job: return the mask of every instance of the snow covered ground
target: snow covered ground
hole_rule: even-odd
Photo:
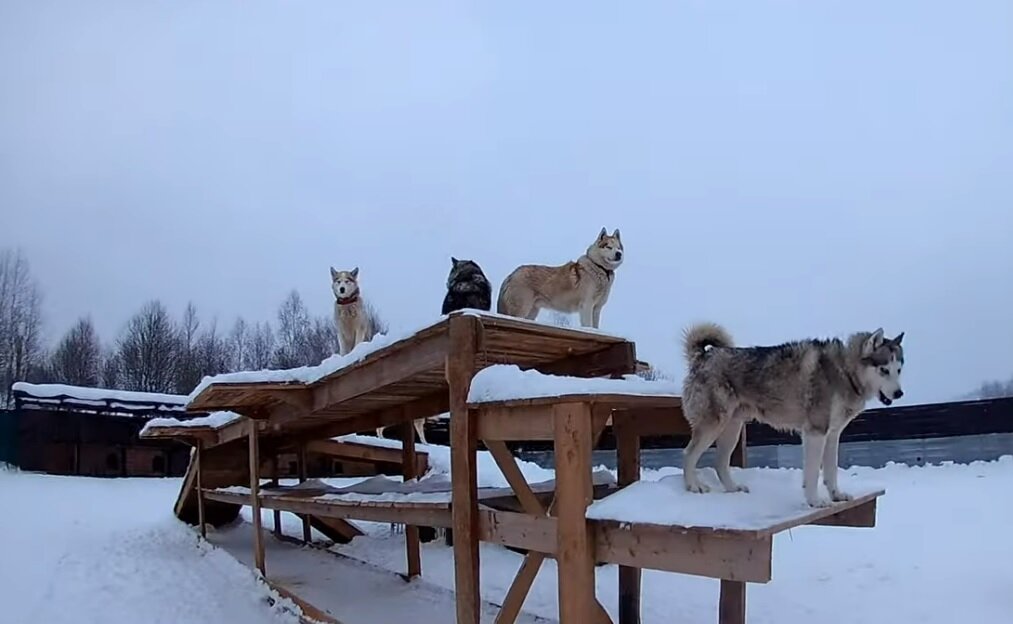
[[[252,547],[247,523],[209,536],[221,549],[199,545],[193,530],[178,523],[170,514],[179,479],[137,479],[105,480],[0,472],[0,621],[20,623],[125,624],[129,622],[248,623],[296,621],[284,608],[268,605],[269,590],[227,552],[248,561]],[[1009,622],[1013,606],[1013,538],[1009,530],[1013,507],[1013,456],[994,462],[926,467],[888,466],[882,469],[856,468],[843,472],[853,484],[870,483],[886,488],[876,529],[803,527],[775,537],[772,583],[749,586],[748,615],[751,624],[890,623],[949,624],[961,619],[981,624]],[[452,552],[440,542],[423,545],[423,581],[407,585],[388,572],[404,571],[403,535],[382,524],[360,523],[368,535],[336,550],[343,558],[268,540],[267,575],[277,574],[310,602],[338,600],[347,624],[379,622],[380,601],[368,599],[383,594],[391,609],[415,614],[418,621],[443,621],[453,585]],[[718,583],[710,579],[656,572],[644,573],[644,622],[715,623]],[[522,557],[498,546],[482,545],[482,597],[500,603]],[[547,560],[525,604],[526,622],[556,617],[555,566]],[[604,566],[597,570],[599,599],[615,617],[616,567]],[[644,473],[649,480],[679,474],[675,468]],[[286,533],[300,535],[298,520],[285,515]],[[300,572],[304,560],[307,568],[327,573],[318,578]],[[497,485],[498,476],[487,470],[482,480]],[[271,527],[271,512],[264,512],[265,526]]]

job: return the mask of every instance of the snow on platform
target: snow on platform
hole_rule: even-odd
[[[483,369],[474,376],[469,391],[468,402],[473,404],[514,400],[565,396],[603,394],[637,396],[678,397],[681,389],[679,382],[647,380],[635,375],[627,375],[619,379],[603,378],[585,378],[544,374],[534,370],[523,370],[515,365],[494,365]]]
[[[685,489],[682,473],[666,476],[656,481],[640,481],[593,503],[586,512],[586,517],[592,519],[691,528],[707,528],[748,531],[760,531],[812,513],[814,509],[806,503],[803,492],[800,472],[759,468],[747,469],[732,468],[732,476],[738,483],[748,486],[749,492],[725,493],[716,476],[711,470],[700,470],[700,480],[711,487],[711,491],[704,494],[691,493]],[[881,484],[849,480],[843,472],[839,478],[841,488],[856,498],[882,491]]]
[[[446,320],[449,316],[445,315],[440,317],[434,322],[410,331],[376,335],[372,340],[358,344],[346,355],[334,355],[324,360],[318,365],[278,370],[243,371],[204,377],[187,398],[187,402],[191,402],[212,384],[292,383],[313,384],[329,376],[346,367],[361,361],[369,355],[391,345],[411,338],[417,334]],[[507,320],[512,323],[527,324],[554,329],[559,331],[582,332],[599,336],[621,337],[590,328],[563,328],[494,313],[470,309],[452,313],[462,315]]]

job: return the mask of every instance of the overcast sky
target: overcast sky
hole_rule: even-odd
[[[205,317],[272,319],[287,290],[297,288],[315,314],[330,313],[329,267],[360,267],[362,287],[396,329],[424,324],[438,316],[451,255],[477,260],[497,287],[517,263],[562,263],[581,254],[602,226],[621,229],[627,257],[602,318],[603,328],[636,338],[639,355],[680,376],[679,332],[697,319],[721,321],[743,345],[884,328],[890,336],[906,330],[905,403],[952,399],[988,379],[1013,375],[1013,4],[1009,0],[850,2],[443,3],[439,2],[66,2],[1,0],[0,5],[0,247],[21,246],[44,288],[47,332],[55,338],[81,314],[91,313],[105,339],[112,339],[143,301],[161,297],[177,316],[190,298]]]

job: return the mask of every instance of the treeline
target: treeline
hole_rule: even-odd
[[[317,364],[338,351],[337,335],[331,315],[312,316],[296,290],[291,291],[279,307],[274,322],[248,322],[242,316],[223,328],[216,320],[202,320],[195,305],[189,302],[180,318],[174,318],[161,300],[145,302],[113,340],[102,340],[89,316],[83,316],[49,348],[43,336],[42,290],[32,276],[27,259],[21,251],[2,250],[0,258],[0,406],[11,403],[11,383],[21,380],[37,383],[54,383],[164,393],[188,394],[204,376],[233,371],[285,368]]]

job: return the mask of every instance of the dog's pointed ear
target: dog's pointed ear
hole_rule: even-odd
[[[604,239],[607,235],[607,229],[603,226],[598,236],[598,240],[600,240]]]
[[[891,340],[892,343],[899,346],[901,343],[904,336],[905,332],[901,332],[901,333]]]
[[[338,274],[338,272],[332,265],[330,268],[330,273],[332,280],[336,279]]]
[[[359,272],[359,268],[355,267],[350,273],[350,274],[353,278],[357,278]]]
[[[863,357],[868,357],[879,347],[883,339],[883,328],[878,328],[873,332],[872,332],[862,345],[862,353]]]
[[[620,231],[617,227],[613,232],[612,236],[617,240],[621,242]]]
[[[451,256],[452,263],[453,264],[451,265],[456,267],[459,263],[460,261],[455,257]]]

